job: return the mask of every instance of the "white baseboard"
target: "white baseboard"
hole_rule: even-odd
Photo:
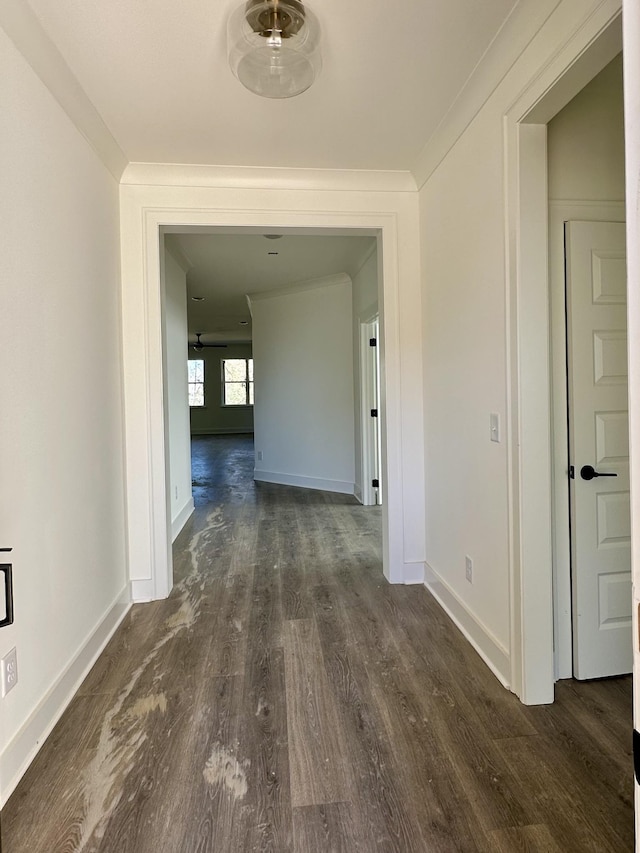
[[[185,504],[172,521],[172,543],[174,542],[188,520],[195,510],[195,506],[193,497],[189,497]]]
[[[125,587],[104,617],[87,639],[74,658],[37,706],[0,755],[0,807],[4,805],[76,693],[82,682],[131,607],[127,588]]]
[[[354,483],[350,482],[309,477],[292,474],[279,473],[259,470],[254,470],[254,480],[261,482],[305,488],[309,489],[327,491],[350,495],[354,495]]]
[[[510,689],[511,667],[509,652],[504,647],[459,598],[448,585],[429,564],[425,564],[425,585],[438,602],[505,688]]]
[[[425,582],[425,566],[423,562],[417,562],[413,563],[405,563],[403,575],[405,585],[424,584]]]
[[[354,489],[353,494],[360,504],[364,504],[363,503],[364,498],[362,489],[359,484],[354,484]]]
[[[152,601],[156,599],[155,587],[153,579],[143,579],[141,580],[132,580],[130,583],[130,597],[132,602],[137,603],[144,603]]]

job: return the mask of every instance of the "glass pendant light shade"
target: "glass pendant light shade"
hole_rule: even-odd
[[[248,0],[231,15],[228,22],[228,51],[230,67],[235,75],[246,88],[262,97],[273,98],[288,98],[302,93],[312,85],[321,67],[321,57],[319,47],[319,27],[316,17],[298,0]]]

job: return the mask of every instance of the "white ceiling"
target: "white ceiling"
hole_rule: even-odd
[[[280,101],[264,100],[245,90],[229,70],[226,54],[226,21],[239,0],[29,0],[31,7],[131,162],[305,167],[346,169],[409,170],[516,2],[512,0],[361,0],[308,0],[322,27],[323,71],[312,88],[296,98]]]
[[[370,236],[318,236],[285,234],[278,239],[266,239],[262,234],[230,233],[169,234],[166,239],[170,248],[176,246],[191,266],[187,275],[188,321],[190,341],[195,341],[195,332],[202,332],[202,342],[251,340],[251,318],[246,298],[248,293],[263,293],[309,280],[342,273],[354,276],[375,246],[375,238]],[[192,301],[193,296],[205,296],[205,302]],[[250,321],[247,326],[240,326],[240,320]]]
[[[406,0],[392,4],[385,0],[307,0],[322,28],[323,71],[311,89],[292,100],[265,100],[249,92],[233,77],[227,62],[226,23],[241,0],[28,0],[29,5],[97,110],[129,162],[338,169],[409,171],[518,0]],[[353,275],[372,244],[373,237],[288,235],[271,242],[259,234],[173,234],[192,266],[188,275],[188,295],[206,295],[203,304],[189,301],[189,333],[204,332],[203,340],[250,338],[250,327],[239,327],[239,319],[250,319],[245,293],[279,288],[299,281],[345,272]]]

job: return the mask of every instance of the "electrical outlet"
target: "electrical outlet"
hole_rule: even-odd
[[[466,579],[469,583],[473,583],[473,561],[469,556],[465,556],[465,565]]]
[[[12,688],[16,686],[18,680],[17,657],[17,652],[15,646],[1,661],[1,691],[3,699]]]

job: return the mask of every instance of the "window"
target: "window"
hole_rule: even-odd
[[[223,396],[222,405],[227,406],[241,406],[254,405],[253,358],[222,359],[222,380]]]
[[[204,359],[188,359],[188,380],[189,402],[189,407],[204,407],[205,403],[204,390]]]

